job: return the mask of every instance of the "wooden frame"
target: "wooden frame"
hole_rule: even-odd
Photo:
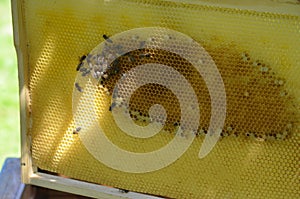
[[[43,173],[38,171],[32,164],[30,147],[31,141],[30,135],[27,134],[30,123],[29,115],[30,111],[30,99],[29,90],[25,83],[29,81],[29,74],[23,72],[28,70],[28,58],[26,54],[27,47],[25,42],[26,40],[26,34],[23,21],[22,5],[20,0],[11,0],[13,20],[14,38],[14,43],[16,48],[18,60],[18,65],[20,105],[21,137],[21,170],[22,182],[26,184],[30,184],[67,192],[97,198],[118,198],[122,197],[129,198],[160,198],[158,197],[132,192],[125,193],[117,189],[76,180]],[[270,6],[271,1],[264,1],[266,4],[262,7],[255,6],[248,1],[249,4],[234,6],[236,8],[243,8],[247,7],[253,10],[263,11],[277,12],[279,6],[288,8],[280,11],[284,13],[288,12],[296,15],[300,15],[300,13],[297,13],[298,8],[296,8],[286,2],[275,1],[273,5],[277,4],[278,7],[274,7]],[[227,2],[231,2],[229,7],[233,7],[232,1],[224,1]],[[216,4],[214,5],[224,6],[224,4]]]
[[[29,92],[26,86],[25,82],[27,82],[29,77],[27,73],[19,72],[22,71],[28,71],[28,57],[22,53],[26,50],[26,45],[20,41],[25,41],[26,37],[22,21],[22,17],[17,13],[21,13],[21,6],[18,0],[13,0],[11,1],[13,20],[14,44],[16,49],[18,62],[19,91],[20,103],[20,116],[21,138],[21,170],[22,180],[25,184],[30,182],[29,175],[33,170],[28,166],[31,165],[30,150],[30,142],[28,142],[27,132],[29,111]]]

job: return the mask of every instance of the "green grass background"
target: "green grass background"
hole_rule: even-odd
[[[20,130],[19,103],[17,65],[16,54],[15,49],[13,43],[13,36],[12,21],[10,0],[0,0],[0,163],[1,169],[6,157],[20,157]]]

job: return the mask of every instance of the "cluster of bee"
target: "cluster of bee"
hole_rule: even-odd
[[[124,54],[122,45],[116,43],[106,35],[102,35],[106,42],[105,43],[102,52],[98,54],[90,54],[84,55],[79,58],[79,62],[77,66],[76,71],[80,72],[83,77],[90,75],[91,77],[95,79],[108,91],[108,88],[105,87],[107,81],[116,76],[122,76],[123,73],[121,65],[118,58],[121,55],[127,57],[129,62],[134,62],[138,59],[151,58],[151,54],[146,51],[139,51],[139,54],[128,53]],[[291,124],[289,124],[284,132],[278,133],[258,133],[249,131],[245,132],[239,132],[234,126],[226,125],[221,131],[221,137],[231,136],[236,137],[243,135],[246,137],[253,138],[260,140],[270,140],[274,139],[279,140],[285,139],[288,135],[288,133],[292,128]],[[114,108],[119,107],[124,108],[124,111],[128,113],[132,119],[138,123],[144,124],[148,124],[152,122],[155,122],[163,124],[163,121],[158,119],[151,119],[148,114],[145,113],[140,110],[124,106],[126,105],[122,98],[110,90],[109,93],[112,94],[113,101],[109,107],[109,111],[112,111]],[[243,53],[241,57],[244,62],[248,62],[262,74],[266,75],[272,72],[269,67],[259,61],[251,61],[248,53]],[[168,121],[164,130],[171,133],[177,132],[181,132],[179,135],[185,138],[187,129],[184,125],[174,119],[174,121]],[[208,131],[208,127],[200,127],[191,131],[196,136],[203,136],[209,133]],[[285,79],[275,79],[273,83],[279,87],[283,86],[285,83]],[[75,87],[79,92],[83,92],[83,88],[77,83],[75,83]],[[139,44],[140,49],[145,48],[145,41],[140,41]],[[246,91],[242,94],[246,97],[251,97],[251,92]],[[73,132],[74,134],[78,134],[82,127],[77,127]],[[288,94],[283,89],[280,95],[282,97]]]
[[[137,59],[130,52],[125,54],[124,54],[123,50],[123,46],[119,44],[115,44],[111,38],[104,34],[103,37],[105,40],[104,46],[102,52],[98,54],[87,54],[83,55],[79,58],[79,62],[76,68],[76,71],[80,72],[82,77],[84,77],[89,75],[98,81],[104,88],[109,93],[108,89],[105,87],[105,83],[111,78],[117,75],[122,74],[122,69],[117,58],[121,55],[127,56],[129,61],[133,62]],[[113,98],[116,100],[109,106],[109,111],[112,111],[113,108],[117,106],[121,106],[121,102],[123,105],[122,99],[113,94]],[[80,84],[76,81],[75,86],[76,90],[83,93],[83,89]],[[149,58],[151,55],[148,53],[141,53],[138,58]],[[139,45],[140,48],[144,48],[145,44],[145,41],[141,41]],[[74,134],[77,134],[81,128],[77,127]]]
[[[104,81],[104,80],[108,78],[110,76],[114,74],[112,73],[116,74],[120,72],[120,69],[117,62],[113,61],[111,65],[108,65],[108,59],[112,59],[112,60],[119,54],[117,53],[121,53],[122,47],[119,45],[113,46],[113,48],[109,47],[111,46],[106,43],[114,44],[113,43],[113,42],[108,36],[104,34],[103,37],[107,43],[106,42],[105,45],[104,49],[101,54],[93,55],[91,54],[83,55],[79,58],[79,62],[76,68],[76,71],[80,72],[83,77],[90,75],[95,79],[99,81],[102,85]],[[76,82],[75,85],[76,90],[80,92],[83,92],[83,88],[80,86],[78,82]],[[81,127],[75,127],[77,128],[73,130],[73,134],[78,134],[81,129]],[[87,67],[85,67],[84,61],[86,61],[86,63]],[[113,103],[110,108],[113,107]]]
[[[108,36],[104,34],[103,37],[105,40],[104,46],[102,52],[94,55],[90,54],[84,55],[79,58],[79,62],[76,68],[76,71],[81,72],[82,77],[89,75],[91,75],[94,79],[98,80],[101,85],[111,77],[118,74],[122,73],[120,64],[117,58],[122,54],[123,56],[127,56],[129,61],[133,62],[137,59],[130,53],[124,54],[123,46],[119,44],[115,44]],[[141,58],[149,58],[152,56],[148,53],[142,53],[138,56]],[[78,91],[81,92],[83,91],[78,83],[76,83],[75,86]],[[140,49],[145,46],[145,41],[140,41]],[[86,61],[86,64],[83,62]]]
[[[100,83],[111,76],[120,72],[120,68],[117,61],[113,61],[109,66],[109,60],[113,60],[120,54],[122,54],[122,46],[120,45],[114,45],[112,40],[106,35],[103,35],[103,39],[104,38],[106,42],[103,50],[101,54],[98,54],[94,55],[90,54],[84,55],[79,58],[79,62],[76,68],[76,71],[80,72],[83,77],[90,75],[95,79],[99,81]],[[83,90],[78,83],[75,83],[75,88],[80,92],[84,91]],[[84,64],[84,61],[86,61],[86,64]]]

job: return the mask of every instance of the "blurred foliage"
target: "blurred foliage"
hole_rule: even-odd
[[[13,43],[13,36],[12,21],[10,0],[0,0],[0,47],[0,75],[1,73],[0,82],[0,133],[1,137],[0,142],[0,165],[1,167],[6,157],[20,157],[20,132],[19,105],[17,65],[16,55]]]

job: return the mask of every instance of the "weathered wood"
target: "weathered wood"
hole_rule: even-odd
[[[21,183],[21,180],[20,175],[21,177],[20,159],[18,158],[7,158],[3,166],[2,170],[0,174],[0,199],[13,199],[20,198],[22,194],[24,188],[24,184]]]

